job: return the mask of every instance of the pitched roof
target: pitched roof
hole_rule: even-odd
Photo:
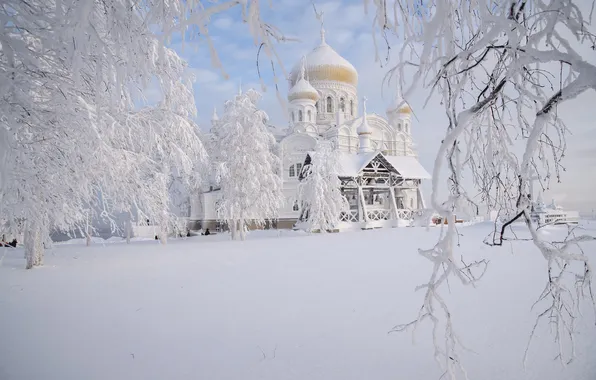
[[[397,171],[401,176],[405,178],[418,179],[431,179],[431,176],[424,168],[419,162],[417,158],[412,156],[384,156],[387,160]]]
[[[430,175],[419,162],[416,157],[410,156],[388,156],[384,155],[380,152],[372,152],[364,154],[360,154],[340,153],[340,163],[341,167],[340,176],[344,177],[356,177],[373,159],[379,155],[383,157],[392,167],[392,169],[404,178],[415,179],[431,179]]]
[[[375,157],[381,153],[375,152],[368,153],[362,154],[357,154],[341,153],[339,159],[341,168],[340,172],[340,176],[351,177],[356,177],[370,162]]]

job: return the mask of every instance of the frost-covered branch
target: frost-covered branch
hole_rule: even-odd
[[[35,265],[40,245],[34,242],[54,229],[75,230],[86,220],[86,209],[98,210],[99,217],[111,219],[115,213],[135,211],[138,215],[158,221],[164,230],[160,234],[166,238],[168,226],[173,224],[173,206],[182,189],[171,186],[175,178],[185,178],[182,185],[189,191],[196,187],[205,155],[192,120],[196,115],[192,85],[184,62],[166,44],[174,37],[196,36],[206,41],[211,50],[214,66],[221,66],[208,31],[211,18],[235,8],[242,9],[243,18],[257,45],[264,44],[264,52],[275,59],[274,42],[283,40],[283,34],[260,18],[259,0],[217,1],[173,1],[153,0],[138,2],[126,0],[6,0],[0,7],[0,223],[3,233],[20,234],[25,228],[27,252],[33,252],[27,267]],[[156,84],[162,98],[158,105],[142,108],[147,90]]]
[[[397,79],[406,100],[418,86],[428,90],[427,104],[433,97],[439,97],[447,115],[446,132],[435,159],[431,200],[433,208],[449,221],[454,220],[455,213],[465,203],[481,203],[489,210],[498,210],[503,224],[496,245],[501,245],[506,228],[517,219],[525,221],[535,245],[549,263],[549,268],[562,268],[549,283],[545,294],[554,299],[552,308],[560,314],[555,341],[560,342],[564,333],[571,339],[573,331],[571,322],[577,314],[570,306],[577,305],[584,298],[583,293],[564,291],[563,274],[573,271],[582,285],[591,289],[589,265],[585,256],[567,253],[569,246],[549,243],[539,234],[530,217],[532,200],[529,194],[532,181],[537,178],[543,188],[548,188],[551,179],[560,181],[566,147],[565,136],[568,129],[557,113],[558,105],[572,101],[587,90],[596,90],[596,67],[584,59],[580,51],[582,47],[595,48],[596,40],[590,21],[584,18],[583,4],[573,0],[549,0],[468,1],[440,0],[429,3],[416,0],[365,0],[365,5],[372,3],[376,12],[374,28],[380,34],[390,32],[399,36],[403,41],[399,51],[400,64],[390,70],[387,77],[389,83]],[[462,276],[465,266],[454,261],[457,232],[453,223],[449,223],[436,246],[429,250],[420,250],[420,254],[432,262],[433,269],[428,283],[424,285],[427,291],[417,323],[424,319],[433,320],[435,345],[443,360],[441,364],[451,379],[457,377],[455,361],[458,338],[451,329],[451,313],[438,294],[448,277],[455,277],[465,284],[474,284],[476,279]],[[439,336],[436,328],[440,315],[447,326],[442,335],[446,347],[438,349]],[[439,199],[439,188],[444,182],[444,169],[448,173],[449,195],[446,199]],[[462,182],[463,172],[472,176],[475,193]],[[572,263],[580,262],[584,269],[577,271]],[[588,238],[579,238],[576,244],[585,244]],[[413,78],[408,84],[404,78]]]

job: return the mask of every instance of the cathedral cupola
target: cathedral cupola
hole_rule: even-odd
[[[295,84],[290,90],[288,94],[288,101],[299,100],[310,100],[314,102],[318,101],[320,97],[316,89],[306,80],[305,75],[305,63],[303,58],[302,62],[302,66],[300,76],[298,80]]]
[[[290,120],[292,125],[303,122],[314,123],[316,120],[317,111],[316,104],[320,97],[318,91],[305,79],[305,69],[306,65],[304,57],[302,63],[302,67],[300,76],[298,80],[288,93]]]
[[[411,135],[410,125],[411,127],[411,120],[412,110],[407,102],[404,100],[398,87],[395,97],[391,105],[387,109],[387,115],[390,125],[399,133],[403,133],[407,135]]]
[[[326,43],[325,36],[325,30],[321,26],[321,42],[315,49],[306,56],[306,78],[310,81],[325,81],[342,83],[357,87],[358,81],[358,73],[354,66]],[[293,69],[290,75],[290,80],[293,85],[300,80],[300,73],[302,69],[299,62]]]
[[[304,78],[317,92],[320,98],[315,104],[317,112],[316,125],[324,125],[328,128],[335,123],[338,111],[342,113],[341,118],[347,121],[358,117],[357,89],[358,81],[358,72],[350,62],[344,58],[327,43],[321,16],[321,41],[301,62],[296,63],[289,75],[288,82],[288,88],[292,88],[298,85]]]
[[[372,150],[370,138],[372,134],[372,130],[367,121],[366,104],[366,96],[363,99],[363,110],[362,121],[360,125],[357,129],[357,133],[359,137],[359,153],[365,153],[372,152]]]

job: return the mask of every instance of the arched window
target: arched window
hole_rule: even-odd
[[[400,123],[398,123],[398,131],[401,132],[402,130],[402,124]]]
[[[307,113],[308,117],[308,121],[311,122],[312,120],[312,114],[311,110],[308,110]]]
[[[295,177],[295,169],[294,165],[291,165],[289,169],[289,177]]]
[[[298,113],[298,121],[301,122],[303,121],[303,114],[302,110],[299,110]]]
[[[340,98],[340,108],[341,112],[345,112],[345,100],[342,96],[342,98]]]
[[[294,122],[295,120],[294,112],[291,112],[291,121]]]
[[[405,129],[406,133],[409,133],[409,123],[405,123]]]
[[[299,177],[300,176],[302,167],[302,163],[298,163],[297,165],[296,163],[296,173]]]
[[[321,111],[319,109],[319,102],[318,100],[315,104],[315,108],[317,111]]]
[[[293,207],[293,211],[299,211],[299,206],[297,201],[295,201]]]
[[[331,113],[333,112],[333,108],[332,99],[331,97],[327,97],[326,110],[327,113]]]
[[[353,100],[350,100],[350,112],[351,116],[354,116],[354,104]]]

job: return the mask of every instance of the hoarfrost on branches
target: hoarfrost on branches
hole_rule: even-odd
[[[311,162],[303,168],[300,174],[303,178],[298,187],[298,201],[301,211],[301,221],[306,231],[311,232],[316,231],[325,232],[334,230],[339,225],[341,214],[349,209],[348,203],[341,191],[341,182],[339,178],[340,163],[338,150],[333,147],[331,142],[325,141],[318,141],[315,152],[310,154]]]
[[[563,338],[573,342],[574,324],[578,304],[587,297],[593,305],[595,300],[584,291],[592,286],[590,265],[580,246],[594,238],[572,235],[566,244],[544,241],[531,217],[530,183],[537,178],[543,188],[548,188],[551,179],[560,180],[566,148],[565,137],[568,129],[557,113],[558,105],[571,101],[590,89],[596,90],[596,67],[582,58],[581,49],[595,50],[596,38],[580,2],[573,0],[522,0],[492,1],[474,0],[463,3],[455,0],[424,2],[417,0],[364,0],[365,8],[373,4],[375,39],[393,32],[403,40],[399,53],[400,63],[388,71],[388,80],[396,79],[407,100],[417,86],[428,89],[427,104],[432,97],[439,97],[447,116],[446,131],[435,160],[432,187],[432,207],[449,221],[453,221],[457,210],[465,203],[482,203],[490,210],[498,210],[506,224],[519,218],[524,221],[536,246],[548,262],[548,281],[539,300],[550,304],[539,316],[537,322],[547,318],[554,325],[562,363],[571,362],[574,354],[563,349]],[[419,317],[411,324],[398,327],[404,329],[428,318],[433,324],[437,359],[451,380],[464,371],[458,356],[461,345],[454,331],[449,308],[438,293],[452,276],[472,286],[486,270],[486,263],[465,264],[456,258],[456,229],[454,223],[448,223],[446,232],[435,246],[419,253],[433,263],[430,281],[422,286],[426,293]],[[441,175],[444,167],[448,170],[449,196],[444,199],[439,198],[439,186],[443,183]],[[559,282],[566,274],[575,275],[576,292],[571,291]],[[462,176],[465,171],[472,176],[477,197],[462,183]],[[503,233],[492,236],[490,245],[502,245]]]
[[[264,51],[271,60],[276,59],[273,42],[285,40],[277,29],[261,20],[259,1],[165,1],[133,2],[126,0],[93,1],[53,0],[6,0],[0,8],[0,184],[0,220],[3,232],[17,235],[24,231],[28,268],[41,263],[40,239],[45,240],[52,229],[70,230],[84,226],[90,210],[97,210],[101,217],[111,219],[114,212],[135,210],[140,218],[149,215],[161,225],[163,243],[175,218],[169,207],[177,191],[171,193],[174,178],[182,178],[187,189],[195,188],[198,178],[196,167],[205,160],[204,150],[194,131],[196,127],[191,120],[196,114],[191,84],[185,72],[185,63],[165,45],[173,36],[197,36],[206,40],[211,52],[213,66],[222,68],[207,28],[212,18],[235,7],[242,8],[242,17],[260,51]],[[163,100],[156,106],[139,110],[135,107],[150,83],[158,83]]]
[[[214,146],[217,153],[216,176],[221,196],[217,203],[218,218],[226,222],[234,240],[244,240],[248,224],[253,223],[257,226],[263,225],[266,221],[275,219],[284,202],[281,177],[277,172],[281,160],[273,153],[276,141],[267,124],[268,118],[265,112],[256,108],[261,96],[257,91],[251,89],[234,97],[225,103],[224,114],[214,128],[215,139]]]

